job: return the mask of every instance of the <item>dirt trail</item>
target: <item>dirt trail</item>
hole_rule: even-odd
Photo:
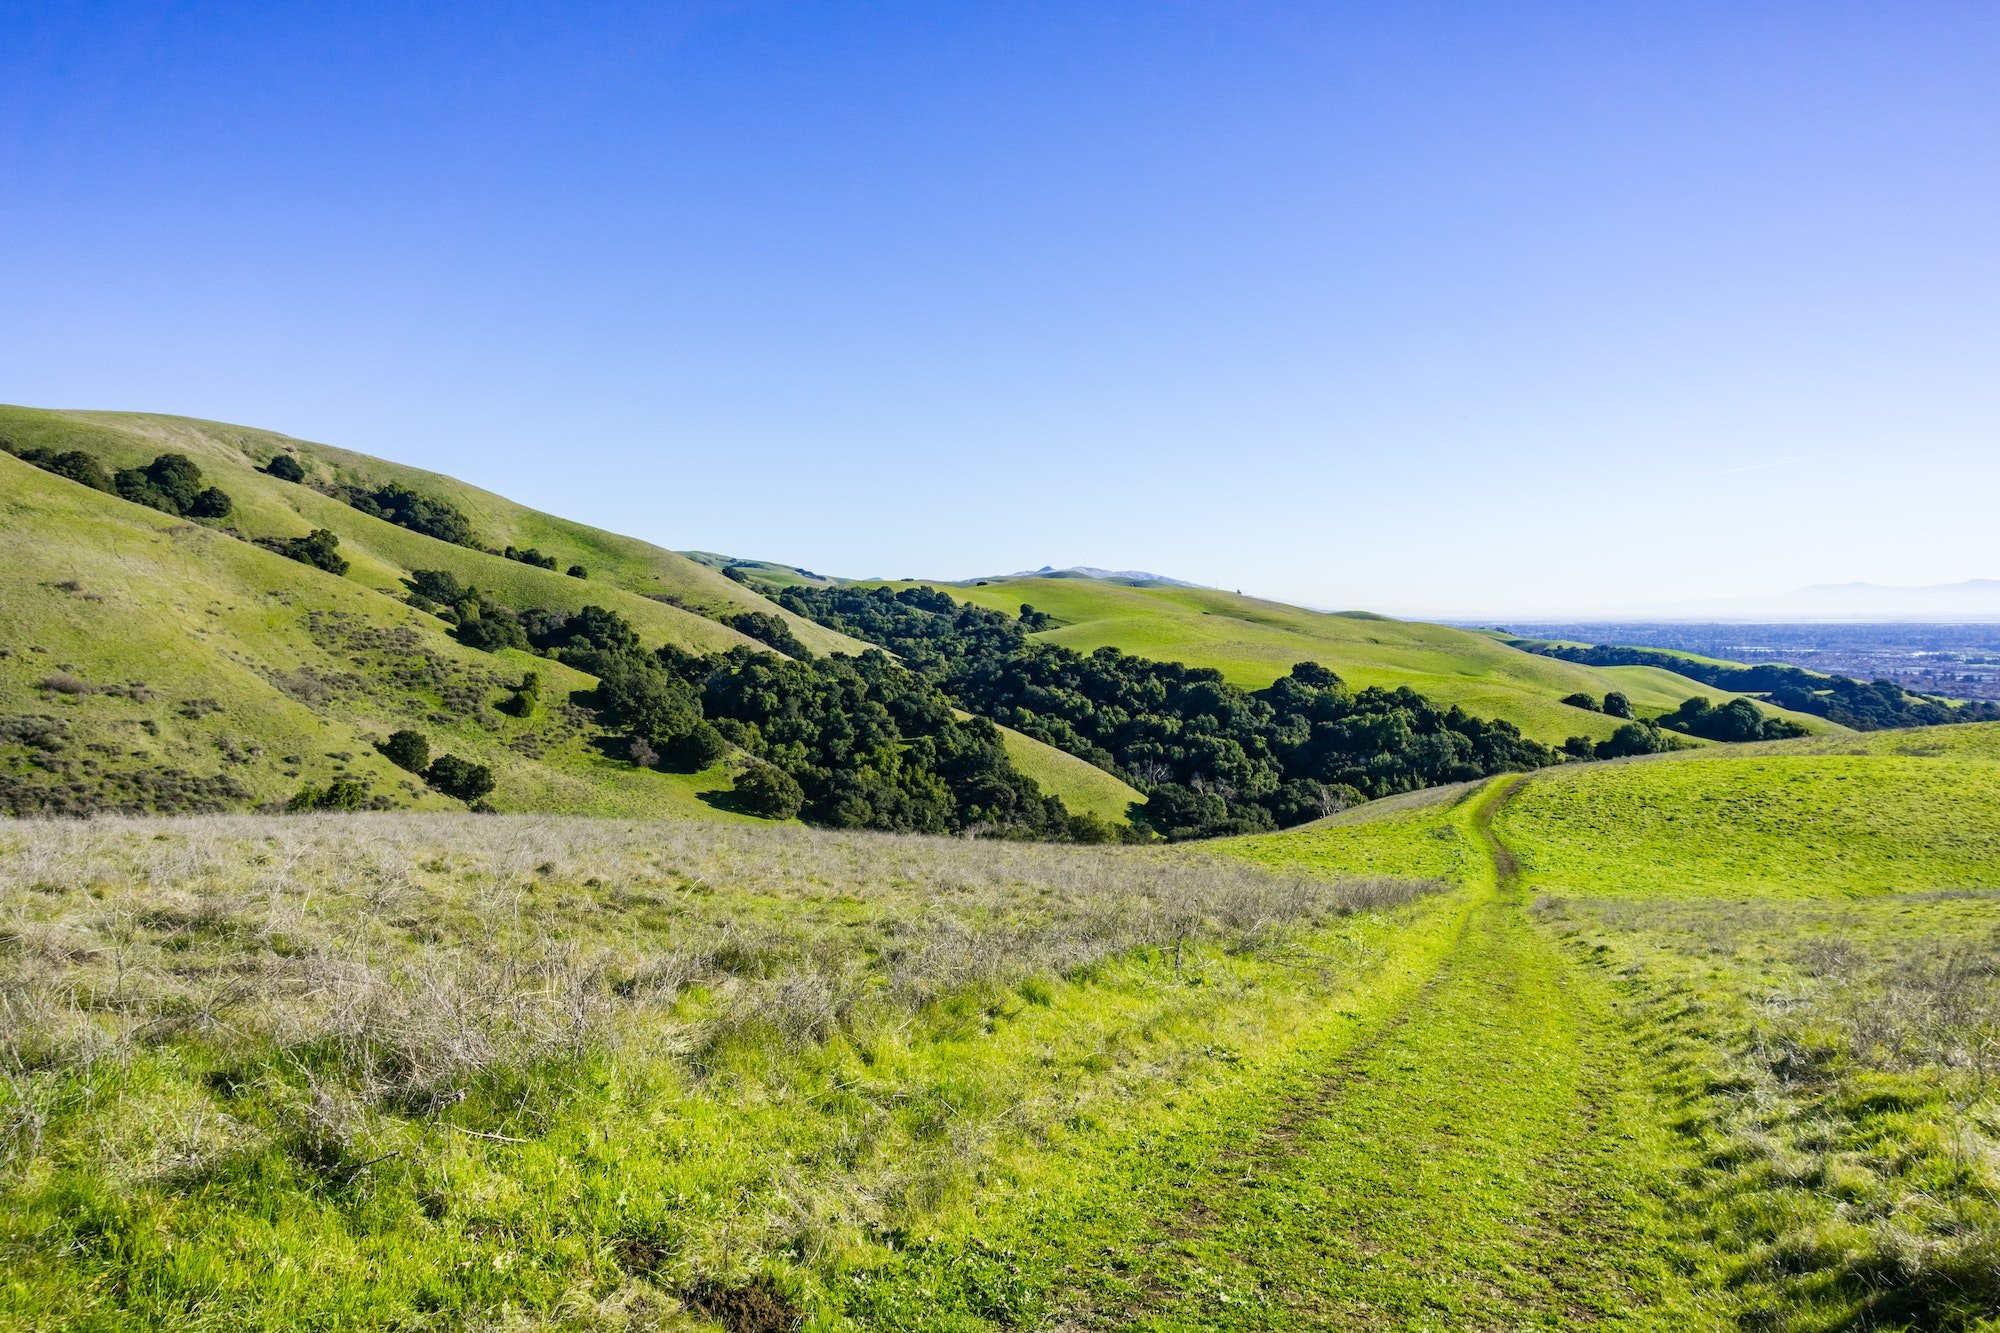
[[[1494,782],[1460,807],[1452,820],[1488,850],[1491,871],[1472,886],[1456,945],[1414,998],[1351,1049],[1308,1096],[1300,1096],[1189,1184],[1181,1214],[1159,1218],[1143,1251],[1116,1257],[1120,1266],[1138,1272],[1140,1299],[1112,1307],[1072,1306],[1056,1326],[1077,1329],[1565,1329],[1583,1326],[1699,1327],[1684,1308],[1668,1318],[1646,1314],[1674,1283],[1642,1228],[1632,1142],[1623,1120],[1639,1097],[1629,1051],[1600,995],[1529,921],[1518,896],[1519,864],[1493,831],[1492,817],[1523,779]]]

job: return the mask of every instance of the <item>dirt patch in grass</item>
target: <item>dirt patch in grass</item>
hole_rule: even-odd
[[[804,1313],[800,1308],[776,1290],[767,1280],[760,1278],[738,1285],[704,1282],[690,1289],[684,1298],[689,1308],[714,1320],[732,1333],[790,1333],[803,1325]]]

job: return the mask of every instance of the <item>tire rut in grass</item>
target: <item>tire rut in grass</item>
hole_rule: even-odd
[[[1595,1103],[1630,1078],[1604,1014],[1573,986],[1566,959],[1534,931],[1510,893],[1472,908],[1445,960],[1408,1003],[1338,1061],[1309,1091],[1293,1095],[1248,1145],[1224,1153],[1184,1191],[1185,1206],[1154,1224],[1155,1241],[1127,1259],[1139,1271],[1132,1298],[1073,1305],[1057,1328],[1569,1328],[1622,1319],[1647,1303],[1639,1236],[1625,1221],[1631,1198],[1620,1187],[1620,1136]],[[1519,868],[1491,830],[1491,816],[1519,785],[1515,781],[1471,813],[1474,827],[1493,859],[1496,889],[1516,888]]]

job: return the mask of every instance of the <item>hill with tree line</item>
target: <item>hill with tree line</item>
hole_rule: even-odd
[[[266,432],[176,418],[0,408],[2,502],[0,600],[9,634],[0,648],[0,809],[18,813],[193,811],[314,805],[464,805],[438,784],[389,762],[376,748],[397,730],[420,729],[439,752],[488,771],[494,786],[474,799],[500,809],[746,818],[731,788],[751,758],[743,749],[692,773],[632,764],[629,732],[599,706],[598,680],[506,640],[482,644],[451,609],[415,591],[414,573],[425,569],[477,590],[484,605],[527,608],[546,623],[596,609],[647,644],[706,655],[766,647],[727,620],[805,651],[863,653],[868,647],[791,616],[747,587],[663,549],[539,513],[454,480]],[[1000,749],[1032,767],[1043,795],[1068,793],[1108,824],[1123,822],[1116,779],[1027,738],[1000,732]],[[155,469],[161,457],[179,458],[232,501],[225,514],[196,517],[120,493],[116,476]],[[521,683],[538,675],[538,704],[523,708]],[[71,475],[81,457],[112,484]]]

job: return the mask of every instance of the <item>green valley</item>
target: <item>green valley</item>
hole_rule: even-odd
[[[0,924],[0,1329],[449,1328],[776,1330],[1985,1329],[2000,1321],[2000,980],[1991,907],[2000,888],[2000,723],[1855,730],[1735,699],[1649,661],[1569,662],[1472,632],[1131,581],[1043,577],[946,586],[843,584],[785,566],[677,553],[544,515],[449,479],[266,433],[168,417],[0,411],[0,797]],[[1808,735],[1745,742],[1660,731],[1719,719]],[[1898,709],[1913,698],[1847,683],[1828,695]]]

